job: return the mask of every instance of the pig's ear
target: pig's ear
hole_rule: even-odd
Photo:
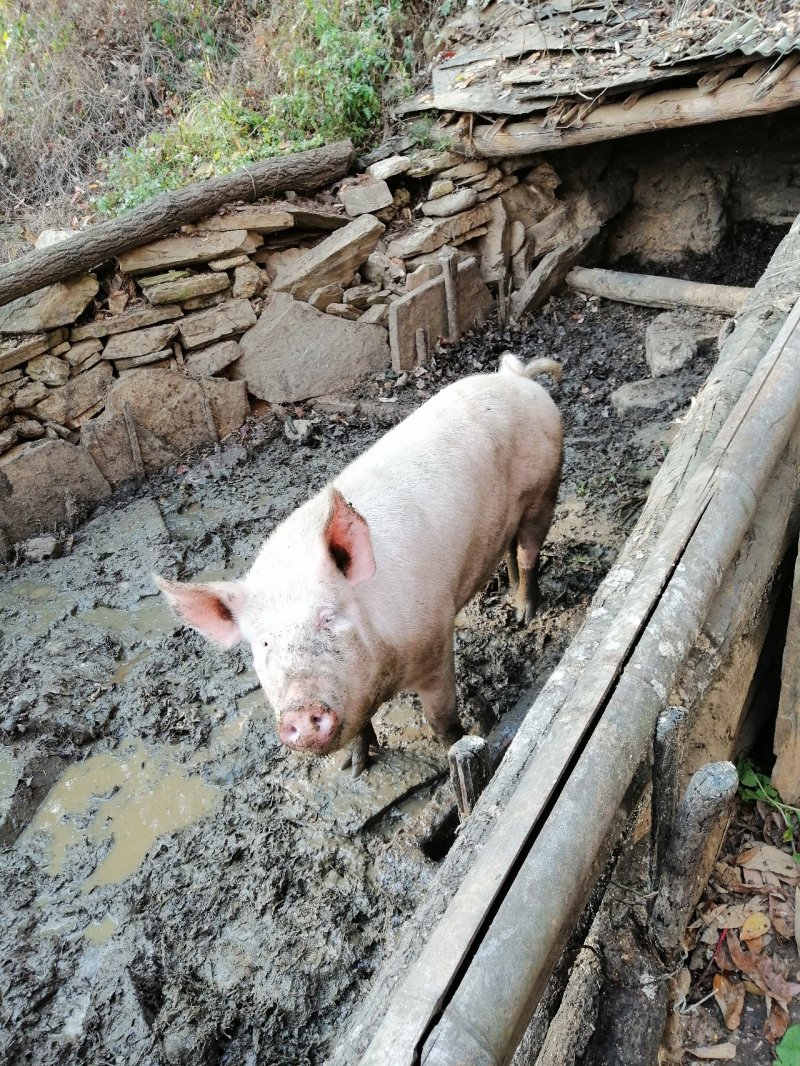
[[[169,581],[153,573],[153,579],[178,615],[188,624],[219,645],[230,649],[243,638],[236,617],[244,602],[246,594],[242,585],[237,582],[216,582],[204,584],[195,584]]]
[[[356,585],[374,576],[376,567],[368,526],[364,518],[348,503],[337,489],[333,488],[331,492],[331,504],[323,535],[328,552],[337,569],[346,577],[351,584]]]

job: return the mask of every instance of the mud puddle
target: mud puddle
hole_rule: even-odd
[[[348,418],[298,413],[315,418],[311,447],[288,442],[279,421],[252,423],[246,435],[114,497],[75,533],[71,550],[60,559],[17,567],[0,578],[0,684],[2,691],[0,782],[5,884],[0,917],[0,1057],[12,1063],[55,1064],[114,1061],[125,1064],[220,1063],[231,1065],[322,1063],[399,929],[423,896],[435,866],[412,842],[415,821],[445,771],[446,753],[434,743],[415,697],[399,696],[375,718],[383,750],[368,773],[356,781],[332,759],[312,763],[282,749],[244,651],[217,652],[191,631],[179,628],[156,595],[150,573],[205,580],[235,576],[249,564],[268,530],[386,430],[380,422],[358,413]],[[563,487],[542,566],[543,606],[528,630],[516,626],[500,572],[468,608],[456,636],[458,690],[463,724],[484,733],[499,725],[512,735],[518,716],[556,665],[637,514],[678,406],[643,422],[617,420],[608,397],[624,381],[644,378],[643,331],[655,312],[594,303],[569,295],[557,299],[524,334],[504,335],[491,329],[437,355],[425,372],[392,394],[402,415],[450,380],[479,369],[492,370],[507,347],[527,358],[548,354],[563,362],[564,382],[553,393],[564,415],[566,447]],[[682,376],[686,403],[702,382],[711,363],[705,358]],[[383,376],[351,395],[375,403],[392,386]]]

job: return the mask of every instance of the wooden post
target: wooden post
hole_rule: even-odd
[[[448,327],[448,337],[451,342],[456,343],[460,340],[461,335],[459,319],[458,296],[458,267],[459,257],[455,249],[451,248],[444,252],[440,253],[440,257],[445,288],[446,308]]]
[[[449,748],[448,757],[450,779],[456,799],[460,822],[464,821],[468,818],[491,775],[491,769],[488,744],[481,737],[468,735],[463,737]]]
[[[675,827],[670,838],[659,887],[651,918],[651,931],[653,939],[668,965],[678,964],[682,955],[684,931],[714,862],[716,854],[738,786],[738,773],[731,762],[721,762],[708,765],[694,774],[677,812]]]
[[[659,717],[654,738],[651,810],[651,847],[649,877],[651,891],[656,889],[661,876],[668,844],[676,816],[680,791],[680,777],[685,735],[685,708],[675,706],[667,708]]]

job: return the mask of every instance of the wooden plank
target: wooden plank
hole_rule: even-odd
[[[656,130],[683,127],[771,113],[800,104],[800,68],[795,67],[766,97],[754,100],[752,88],[742,78],[730,79],[712,95],[704,95],[696,89],[678,89],[658,91],[645,96],[627,109],[620,102],[599,106],[579,129],[548,130],[539,122],[528,120],[509,124],[489,141],[486,136],[487,124],[477,123],[472,130],[471,147],[480,157],[499,158],[598,142]]]

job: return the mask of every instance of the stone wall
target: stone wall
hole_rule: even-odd
[[[293,194],[248,206],[236,205],[176,234],[122,255],[118,261],[0,307],[0,557],[18,540],[75,521],[80,512],[130,478],[140,477],[171,463],[188,450],[217,441],[242,427],[254,400],[272,404],[306,401],[348,388],[378,372],[399,375],[415,368],[441,337],[459,335],[487,317],[499,292],[506,310],[510,293],[526,284],[541,258],[618,218],[627,223],[612,227],[611,251],[653,250],[652,233],[665,231],[665,213],[676,219],[675,184],[638,142],[505,160],[496,165],[437,150],[413,150],[410,141],[395,138],[362,162],[361,172],[306,203]],[[671,248],[709,248],[720,232],[719,164],[710,169],[694,147],[679,154],[673,171],[697,193],[682,200],[686,226],[670,225]],[[795,213],[796,188],[788,182],[785,211]],[[50,231],[38,243],[47,245],[70,234]],[[781,197],[771,191],[770,210],[781,212]],[[737,204],[746,202],[746,183],[741,180]],[[750,173],[753,164],[742,160],[741,173]],[[792,167],[783,145],[782,167]]]

